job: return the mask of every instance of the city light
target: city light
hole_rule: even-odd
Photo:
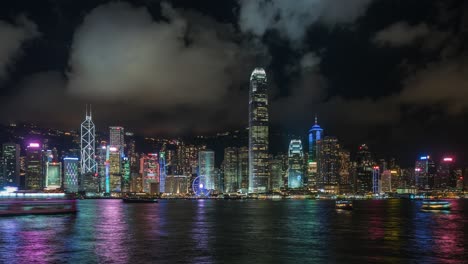
[[[421,155],[420,160],[426,160],[430,158],[430,156],[426,155],[428,156],[422,156]]]
[[[31,148],[39,148],[40,146],[40,144],[38,143],[30,143],[29,146]]]
[[[443,158],[443,161],[446,162],[452,162],[453,160],[453,158],[449,157]]]

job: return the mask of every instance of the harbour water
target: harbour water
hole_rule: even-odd
[[[156,204],[126,204],[119,200],[82,200],[78,202],[79,213],[75,215],[0,217],[0,262],[9,263],[462,263],[468,260],[468,199],[452,200],[452,210],[445,212],[427,212],[420,210],[421,201],[403,200],[372,200],[354,201],[354,211],[337,211],[332,200],[163,200]]]

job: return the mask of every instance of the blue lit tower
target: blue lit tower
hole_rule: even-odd
[[[268,169],[269,163],[268,149],[269,145],[268,139],[269,133],[268,120],[269,122],[268,110],[267,77],[264,68],[255,68],[250,77],[249,106],[249,192],[256,193],[266,192],[268,190],[269,182],[269,173]]]
[[[316,115],[315,117],[315,123],[309,131],[308,144],[309,142],[308,149],[308,171],[309,181],[310,185],[314,186],[317,184],[318,162],[318,152],[319,152],[317,144],[323,137],[323,130],[318,124],[318,120]]]
[[[159,165],[160,173],[159,171],[160,180],[159,178],[160,186],[160,192],[163,193],[165,192],[166,171],[166,165],[165,152],[163,151],[161,151],[159,155]]]

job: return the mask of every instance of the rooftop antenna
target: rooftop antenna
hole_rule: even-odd
[[[315,113],[315,125],[319,124],[318,123],[317,113],[316,115]]]

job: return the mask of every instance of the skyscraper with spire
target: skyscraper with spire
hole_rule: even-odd
[[[82,184],[86,181],[83,177],[87,178],[88,177],[93,177],[96,172],[95,147],[95,126],[92,120],[92,113],[91,106],[89,106],[89,113],[88,110],[88,106],[86,106],[86,112],[85,119],[81,125],[81,170]]]
[[[250,77],[249,106],[249,188],[249,192],[255,193],[259,193],[268,191],[269,181],[269,172],[268,168],[269,164],[268,148],[269,146],[268,107],[267,78],[265,70],[262,68],[255,68]]]
[[[318,124],[318,119],[316,114],[314,124],[309,131],[308,142],[308,179],[308,184],[311,186],[316,186],[317,181],[318,165],[318,154],[319,150],[318,147],[318,143],[323,137],[323,130]]]

